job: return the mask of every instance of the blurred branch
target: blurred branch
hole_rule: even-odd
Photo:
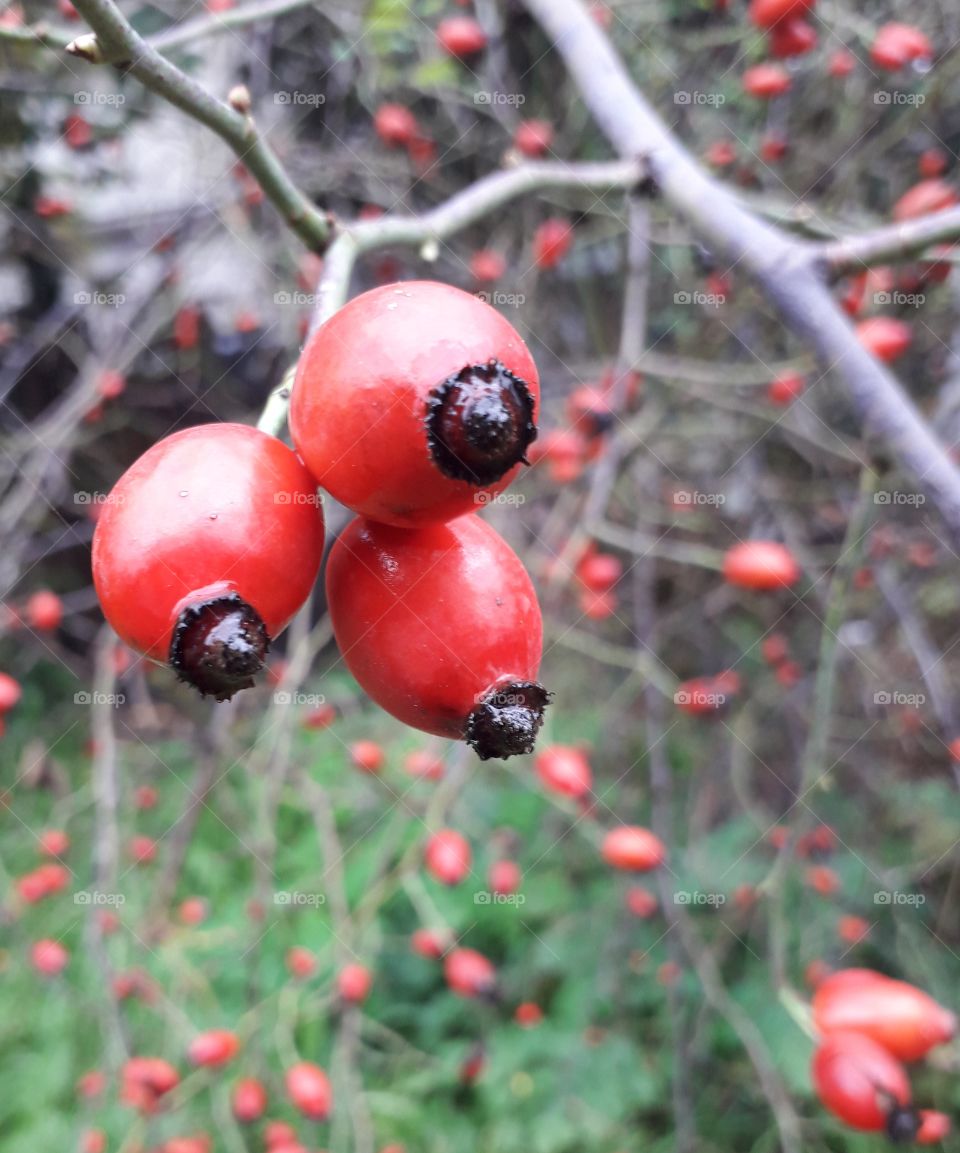
[[[847,272],[861,272],[868,266],[921,254],[930,246],[960,240],[960,206],[911,221],[883,226],[860,235],[820,244],[814,248],[817,258],[824,263],[832,277]]]
[[[166,53],[182,47],[191,47],[197,40],[226,31],[242,28],[253,23],[282,15],[299,8],[315,6],[315,0],[262,0],[258,3],[251,3],[226,11],[199,16],[176,24],[148,38],[147,43],[156,51]]]
[[[960,534],[960,472],[894,376],[861,345],[849,320],[841,313],[822,276],[817,246],[799,241],[748,212],[721,183],[711,178],[678,141],[637,88],[603,32],[595,24],[581,0],[523,0],[563,59],[590,111],[621,156],[642,159],[649,178],[672,209],[687,221],[709,248],[747,270],[798,337],[816,350],[824,366],[837,369],[863,422],[882,439],[901,464],[924,487],[951,528]]]
[[[230,146],[261,187],[287,224],[310,249],[323,252],[330,239],[331,225],[328,216],[295,187],[275,154],[258,132],[251,115],[237,111],[214,97],[201,85],[170,63],[134,30],[112,0],[79,0],[76,6],[96,35],[80,37],[67,47],[68,52],[93,64],[118,60],[149,89],[212,130]]]

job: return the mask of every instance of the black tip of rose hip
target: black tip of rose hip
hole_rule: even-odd
[[[467,366],[435,388],[429,397],[426,424],[431,456],[441,472],[450,477],[478,485],[493,484],[525,459],[526,451],[538,434],[534,420],[534,400],[527,383],[513,374],[498,360],[492,359],[486,364]]]
[[[181,680],[194,686],[204,695],[212,695],[219,701],[229,700],[240,689],[252,687],[254,675],[262,669],[269,646],[269,638],[263,621],[254,609],[235,594],[229,594],[209,601],[189,606],[181,612],[175,627],[170,652],[170,662]]]
[[[895,1144],[908,1144],[913,1142],[920,1127],[920,1120],[916,1111],[911,1107],[898,1107],[892,1109],[888,1115],[886,1130],[889,1140]]]
[[[498,686],[485,695],[469,715],[464,738],[481,760],[496,758],[503,759],[533,751],[537,735],[543,723],[543,713],[552,695],[538,682],[518,681]]]

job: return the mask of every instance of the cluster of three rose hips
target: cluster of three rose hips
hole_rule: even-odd
[[[386,710],[414,728],[468,741],[482,758],[531,751],[549,693],[536,681],[542,649],[542,622],[534,589],[520,560],[490,525],[473,515],[511,483],[535,435],[540,383],[531,355],[514,328],[484,301],[433,281],[383,286],[355,299],[313,333],[299,362],[289,416],[296,454],[277,439],[246,425],[216,424],[186,429],[155,444],[124,474],[105,503],[93,542],[93,574],[103,612],[121,638],[153,659],[170,662],[181,678],[222,701],[252,683],[269,646],[310,596],[323,555],[324,522],[318,485],[358,515],[335,542],[327,566],[325,593],[342,658],[365,691]]]

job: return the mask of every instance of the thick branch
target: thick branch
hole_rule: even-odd
[[[236,111],[210,94],[205,88],[171,64],[135,32],[112,0],[80,0],[75,6],[94,31],[95,37],[85,36],[75,41],[66,50],[92,63],[101,63],[105,58],[124,61],[130,72],[147,87],[215,132],[233,149],[288,225],[311,250],[323,251],[331,234],[330,218],[295,187],[275,154],[259,134],[251,117]]]
[[[849,321],[843,317],[816,268],[816,247],[800,243],[745,211],[722,185],[711,179],[684,149],[635,86],[623,64],[580,0],[523,0],[559,51],[594,117],[622,157],[641,158],[666,201],[685,218],[710,248],[748,271],[796,334],[816,350],[824,366],[838,370],[865,425],[882,438],[901,464],[926,489],[953,530],[960,535],[960,473],[893,375],[861,346]]]

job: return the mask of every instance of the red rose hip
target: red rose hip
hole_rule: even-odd
[[[536,367],[524,342],[506,319],[477,297],[441,283],[417,281],[383,286],[355,298],[312,334],[299,362],[290,410],[290,428],[297,450],[320,485],[353,511],[386,523],[404,526],[451,519],[476,508],[478,492],[499,492],[511,482],[535,437],[539,387]]]
[[[93,576],[101,606],[110,624],[127,644],[158,662],[169,661],[181,679],[221,701],[253,683],[269,646],[309,596],[318,572],[323,548],[323,518],[312,477],[293,453],[278,440],[249,426],[221,424],[188,428],[153,445],[117,482],[98,521],[93,544]]]
[[[335,635],[344,661],[360,685],[382,708],[410,726],[441,736],[465,739],[483,760],[531,751],[550,695],[536,679],[542,650],[542,622],[534,588],[519,558],[493,528],[473,515],[449,523],[404,530],[360,518],[350,524],[331,550],[326,577],[327,598]]]

